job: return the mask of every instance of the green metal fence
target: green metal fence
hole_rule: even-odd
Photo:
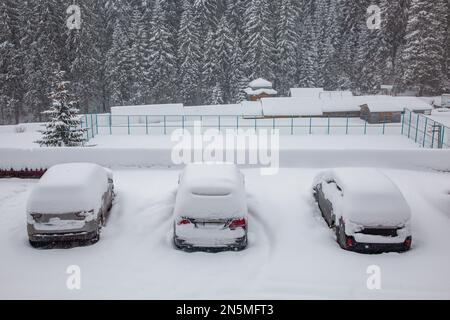
[[[415,113],[408,109],[405,109],[402,125],[402,134],[413,140],[425,148],[450,148],[450,128],[436,121],[425,115]]]
[[[168,135],[179,129],[186,130],[193,133],[197,124],[201,123],[202,132],[212,128],[220,131],[229,130],[264,130],[277,129],[284,135],[308,135],[312,134],[339,135],[376,135],[393,134],[400,135],[403,131],[404,121],[402,116],[402,123],[388,123],[370,124],[361,119],[352,117],[344,118],[296,117],[274,118],[247,118],[240,116],[213,116],[209,115],[191,116],[167,115],[162,116],[134,115],[87,114],[82,116],[82,125],[86,130],[86,139],[89,140],[98,135]]]

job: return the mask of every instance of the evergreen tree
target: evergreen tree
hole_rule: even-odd
[[[78,103],[72,94],[70,94],[67,87],[69,83],[68,81],[64,81],[65,72],[59,70],[54,72],[52,91],[49,97],[51,104],[49,109],[43,112],[45,116],[50,118],[49,122],[45,125],[45,130],[41,131],[42,135],[42,139],[36,142],[42,146],[49,147],[71,147],[82,146],[84,139],[84,129],[80,129],[81,121],[78,115]]]
[[[199,17],[196,7],[194,7],[192,0],[184,0],[183,7],[184,10],[182,15],[179,36],[179,51],[178,53],[180,69],[179,67],[180,99],[187,105],[197,105],[201,103],[201,80],[202,58],[200,33],[201,33]]]
[[[246,51],[245,60],[247,74],[250,79],[254,79],[262,77],[273,81],[275,77],[274,67],[272,58],[275,52],[275,46],[273,36],[273,31],[271,27],[271,19],[272,13],[270,9],[270,0],[251,0],[246,12],[246,18],[247,18],[244,31],[246,37],[245,42]]]
[[[446,0],[436,0],[431,2],[426,0],[411,0],[411,5],[406,34],[406,42],[402,54],[403,73],[401,79],[402,86],[406,88],[418,88],[419,95],[440,93],[443,85],[446,81],[444,69],[445,63],[446,34],[447,26],[446,14],[449,14]]]
[[[299,14],[298,1],[292,0],[281,0],[280,5],[280,15],[278,24],[277,47],[278,52],[277,57],[277,63],[278,70],[277,74],[278,92],[282,95],[287,95],[290,89],[295,83],[296,76],[298,72],[296,68],[297,64],[297,46],[300,39],[297,28],[298,16]]]
[[[24,104],[27,108],[25,112],[32,114],[35,120],[42,121],[42,112],[48,104],[48,93],[51,87],[51,82],[54,64],[62,61],[62,52],[63,44],[62,35],[65,30],[65,22],[64,18],[65,10],[60,9],[64,7],[61,0],[49,0],[45,1],[37,0],[30,0],[26,2],[23,10],[26,17],[24,24],[24,37],[21,42],[25,52],[26,58],[24,58],[24,74],[25,78],[24,85],[25,89]]]
[[[169,103],[173,101],[175,95],[176,89],[174,86],[176,74],[176,58],[173,46],[169,40],[172,36],[169,31],[166,13],[161,6],[161,0],[156,0],[154,5],[152,21],[151,23],[152,37],[150,41],[149,49],[151,53],[150,60],[150,69],[152,74],[151,87],[151,98],[154,103]]]
[[[21,17],[20,12],[21,8],[21,4],[13,0],[5,0],[0,3],[0,95],[0,122],[9,123],[13,122],[17,124],[22,119],[23,115],[22,105],[23,93],[22,83],[23,79],[23,52],[20,43],[21,39],[20,35],[21,31]]]
[[[99,70],[101,70],[101,55],[99,47],[100,40],[98,16],[92,7],[92,1],[88,0],[81,0],[77,2],[81,9],[82,17],[81,29],[66,30],[65,38],[65,59],[68,63],[68,77],[72,84],[72,89],[74,93],[79,98],[81,110],[86,113],[97,111],[95,106],[99,99],[98,95],[100,86]]]

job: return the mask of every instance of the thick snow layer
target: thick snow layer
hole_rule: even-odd
[[[261,99],[263,110],[264,117],[265,116],[271,117],[276,116],[283,116],[287,117],[292,116],[322,116],[323,103],[321,99],[317,98],[305,98],[283,97],[279,97],[277,98],[265,98]]]
[[[262,78],[257,78],[259,79],[253,80],[253,81],[249,83],[250,88],[255,89],[267,88],[271,88],[273,87],[271,82]]]
[[[248,211],[245,196],[244,182],[243,177],[239,170],[235,165],[229,164],[190,164],[185,169],[180,177],[180,184],[177,193],[176,203],[174,213],[174,217],[205,218],[211,219],[230,218],[238,218],[247,217]]]
[[[173,223],[172,215],[179,170],[120,169],[115,171],[117,198],[107,227],[103,229],[101,241],[94,246],[65,250],[35,250],[28,245],[25,224],[25,202],[36,181],[32,180],[0,179],[0,254],[0,299],[278,299],[450,299],[450,253],[448,249],[450,224],[450,175],[431,171],[383,170],[400,188],[412,210],[412,233],[414,237],[412,250],[403,254],[362,255],[342,250],[324,221],[311,195],[311,183],[320,170],[297,168],[281,170],[277,176],[261,176],[258,169],[244,170],[249,208],[249,247],[246,251],[215,254],[199,253],[189,254],[175,250],[172,245]],[[81,268],[81,290],[69,290],[66,285],[69,275],[66,270],[73,264]],[[379,266],[381,273],[381,290],[369,290],[366,285],[369,276],[368,266]]]
[[[318,136],[280,136],[279,166],[284,167],[294,167],[298,166],[323,168],[349,166],[369,166],[395,168],[431,168],[441,170],[450,170],[450,150],[422,149],[412,141],[403,136]],[[57,164],[66,163],[69,158],[71,162],[92,162],[107,167],[124,166],[131,167],[174,166],[172,159],[172,151],[177,142],[172,142],[170,136],[98,136],[91,142],[99,146],[90,148],[38,148],[30,149],[8,148],[0,148],[0,169],[6,170],[37,169],[47,168]],[[247,145],[246,150],[247,160],[249,152],[255,148]],[[204,152],[209,146],[209,142],[203,142]],[[190,153],[191,161],[201,161],[194,158],[194,153]]]
[[[317,176],[313,184],[315,186],[323,182],[325,196],[334,203],[335,214],[338,220],[343,217],[346,222],[348,221],[363,227],[403,227],[410,221],[410,209],[398,187],[386,176],[380,171],[376,169],[364,168],[339,168],[323,172]],[[342,191],[335,187],[337,185]]]
[[[351,98],[353,97],[353,93],[350,91],[324,91],[319,93],[319,98],[323,99],[338,100],[346,98]]]
[[[322,104],[322,108],[323,112],[359,112],[361,109],[360,104],[361,106],[361,101],[359,97],[355,97],[345,96],[341,98],[330,98],[326,96],[321,98]]]
[[[290,91],[291,97],[300,98],[319,98],[320,93],[324,92],[324,89],[322,88],[291,88]]]
[[[360,96],[358,98],[361,105],[368,105],[369,109],[373,112],[389,112],[402,111],[406,108],[414,111],[417,110],[432,110],[433,108],[430,104],[419,98],[415,97],[407,97],[401,96],[397,97],[387,96]]]
[[[53,166],[43,176],[29,197],[27,204],[27,212],[31,213],[54,214],[82,212],[88,212],[92,210],[97,213],[102,204],[102,198],[108,187],[108,173],[101,167],[95,164],[81,163],[72,163]]]
[[[254,96],[265,94],[270,95],[276,95],[279,93],[275,90],[270,88],[254,89],[250,88],[247,88],[243,90],[247,95]]]

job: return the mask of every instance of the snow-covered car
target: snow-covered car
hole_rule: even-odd
[[[91,244],[99,241],[101,229],[105,224],[113,204],[114,194],[114,185],[113,172],[96,164],[82,163],[71,163],[53,166],[45,173],[31,193],[27,205],[27,226],[30,244],[34,247],[47,247],[58,243],[68,246],[80,244]]]
[[[174,212],[174,243],[177,248],[187,251],[211,251],[242,250],[246,248],[247,244],[248,211],[245,188],[245,178],[235,164],[189,164],[180,176]]]
[[[401,252],[409,250],[412,244],[411,227],[411,215],[410,208],[398,187],[385,175],[377,169],[361,168],[340,168],[322,172],[315,179],[313,185],[314,196],[325,220],[330,228],[334,228],[339,245],[344,249],[364,253]]]

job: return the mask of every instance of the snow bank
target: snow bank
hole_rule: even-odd
[[[239,218],[246,217],[248,213],[243,177],[238,168],[232,164],[222,164],[218,165],[210,164],[192,164],[187,166],[180,177],[180,183],[177,195],[174,213],[175,217],[206,218],[212,219],[229,218]]]
[[[295,116],[293,117],[302,116],[322,116],[323,102],[318,98],[306,98],[280,97],[278,98],[265,98],[261,99],[263,111],[264,116],[273,117],[277,116],[286,117]]]
[[[399,150],[346,148],[338,149],[319,149],[306,147],[302,149],[298,148],[281,148],[279,156],[280,167],[298,167],[321,168],[354,166],[359,167],[404,168],[428,168],[438,170],[450,171],[450,150],[412,149]],[[171,156],[173,144],[166,143],[165,146],[161,145],[151,148],[46,148],[24,149],[0,149],[0,170],[6,170],[45,169],[57,164],[72,162],[90,162],[109,167],[131,167],[174,166]],[[245,158],[249,159],[249,150],[247,149]]]
[[[331,185],[325,186],[324,191],[325,196],[334,203],[334,211],[338,219],[343,216],[344,220],[365,227],[403,227],[407,224],[411,217],[410,209],[407,203],[399,189],[390,179],[378,170],[366,168],[340,168],[323,172],[317,176],[314,182],[314,186],[322,182],[335,182],[342,190],[342,194],[338,194],[337,190]]]
[[[103,168],[95,164],[83,163],[66,164],[53,166],[46,172],[30,195],[27,205],[27,212],[32,213],[59,214],[63,213],[88,212],[92,210],[96,213],[101,207],[103,194],[107,191],[108,185],[108,174]]]

